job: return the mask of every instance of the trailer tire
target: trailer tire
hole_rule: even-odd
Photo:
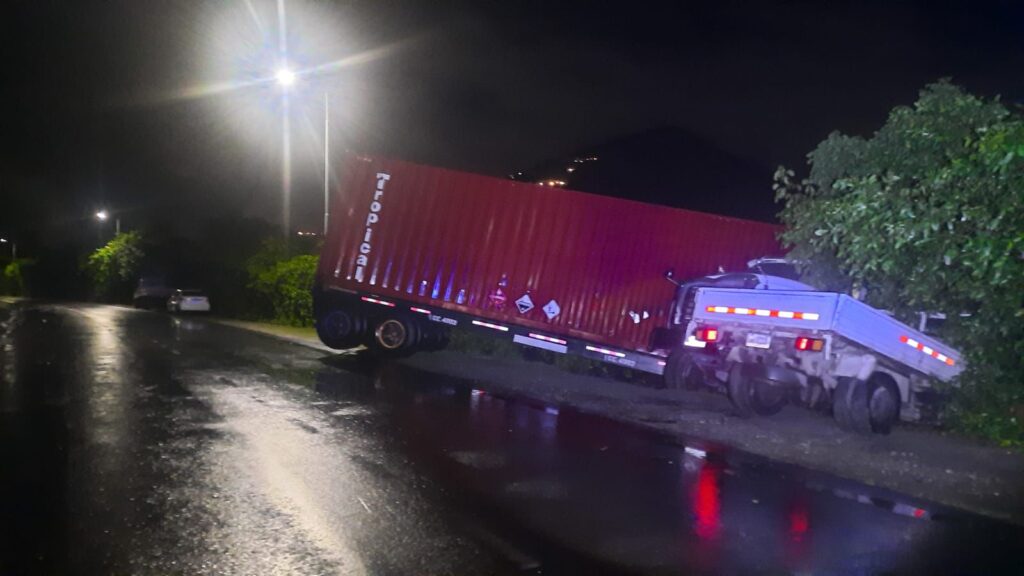
[[[408,356],[415,352],[416,346],[420,340],[420,330],[418,324],[408,318],[396,316],[388,316],[377,321],[374,325],[367,342],[369,350],[377,356],[394,358]]]
[[[737,413],[740,417],[747,418],[753,416],[755,412],[751,403],[751,381],[744,373],[744,366],[740,363],[736,362],[730,367],[728,381],[728,391],[729,397]]]
[[[446,348],[450,340],[450,335],[447,329],[441,328],[430,328],[422,331],[420,342],[420,347],[425,351],[438,351]]]
[[[329,310],[316,320],[315,325],[317,333],[323,343],[333,349],[346,349],[356,346],[360,340],[365,327],[365,320],[360,316],[341,308],[334,308]]]
[[[871,416],[867,383],[857,378],[841,378],[837,387],[833,403],[833,415],[841,429],[862,434],[870,434],[872,430]]]

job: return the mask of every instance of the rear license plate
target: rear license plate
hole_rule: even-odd
[[[755,333],[748,333],[746,340],[746,346],[755,348],[766,349],[770,349],[771,339],[771,334]]]

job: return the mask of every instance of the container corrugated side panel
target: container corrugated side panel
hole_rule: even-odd
[[[332,211],[333,218],[319,278],[327,284],[409,299],[427,305],[442,306],[499,320],[521,322],[534,327],[632,349],[643,349],[652,328],[662,323],[674,291],[662,276],[671,267],[681,279],[713,272],[719,268],[738,269],[750,258],[780,253],[774,236],[778,228],[770,225],[386,160],[356,158],[347,163]],[[366,279],[358,283],[353,275],[376,182],[376,172],[388,173],[379,221],[374,225]],[[513,301],[529,292],[535,308],[520,315]],[[557,301],[562,313],[549,320],[541,308],[551,300]],[[506,300],[501,306],[492,297],[500,289]],[[642,316],[639,323],[629,316],[630,310]],[[464,291],[465,304],[458,304],[460,291]]]

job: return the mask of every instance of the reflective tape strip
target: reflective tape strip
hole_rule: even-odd
[[[472,324],[488,328],[506,332],[510,329],[507,327],[493,324],[476,320],[472,320]]]
[[[544,341],[562,345],[566,345],[567,341],[560,339],[552,337],[534,333],[529,333],[529,337]]]
[[[361,297],[361,300],[368,302],[382,305],[390,307],[394,307],[396,305],[393,303],[384,301],[369,297]]]
[[[762,317],[775,317],[787,319],[796,319],[814,321],[818,320],[821,316],[817,313],[809,312],[797,312],[777,310],[761,309],[756,309],[741,307],[711,306],[707,306],[706,311],[712,313],[734,314],[741,315],[754,315]]]
[[[900,341],[936,359],[950,366],[954,365],[955,361],[946,355],[918,341],[905,335],[901,335]]]
[[[513,340],[516,343],[564,354],[567,353],[567,346],[565,345],[520,335],[514,335]]]
[[[430,314],[432,313],[428,310],[416,307],[410,307],[410,310],[417,313],[426,314]]]
[[[607,349],[586,345],[586,350],[607,355],[614,356],[620,358],[624,358],[627,356],[623,353]]]

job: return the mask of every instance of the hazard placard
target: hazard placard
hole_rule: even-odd
[[[545,314],[549,320],[553,319],[560,314],[560,308],[557,302],[553,299],[542,308]]]
[[[534,304],[528,293],[524,295],[515,301],[516,306],[521,314],[525,314],[534,308]]]

